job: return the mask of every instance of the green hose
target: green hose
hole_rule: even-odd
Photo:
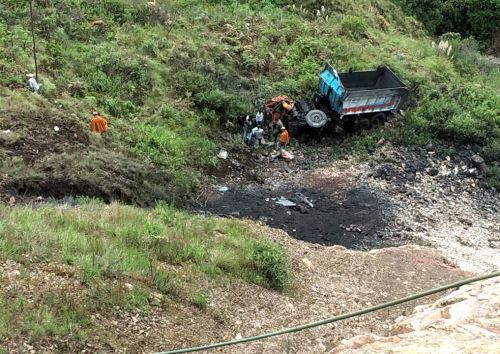
[[[365,309],[341,315],[295,327],[287,328],[273,332],[224,342],[188,348],[156,353],[157,354],[170,354],[187,353],[200,351],[228,346],[255,341],[267,338],[300,331],[311,328],[320,326],[331,323],[358,316],[390,307],[417,299],[450,289],[459,287],[468,284],[496,277],[500,275],[500,271],[496,271],[491,273],[467,279],[446,285],[420,293]]]

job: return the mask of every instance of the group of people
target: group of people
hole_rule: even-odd
[[[255,149],[259,147],[272,145],[273,141],[277,148],[283,148],[289,144],[289,134],[286,128],[280,119],[271,122],[266,126],[263,112],[257,112],[253,120],[249,115],[242,116],[240,122],[240,132],[245,143],[253,149]],[[266,137],[267,137],[270,143],[266,143]]]

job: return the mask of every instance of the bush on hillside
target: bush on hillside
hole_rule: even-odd
[[[478,42],[472,37],[464,38],[462,39],[459,33],[452,32],[443,34],[441,37],[443,41],[447,41],[451,47],[450,57],[456,68],[462,73],[469,75],[476,73],[484,74],[488,75],[496,69],[496,65],[491,62],[479,52],[480,46]]]
[[[500,103],[500,97],[478,87],[472,88],[456,87],[442,93],[436,92],[431,92],[425,95],[414,112],[412,112],[406,129],[432,135],[436,138],[440,138],[465,144],[476,144],[481,147],[483,157],[490,161],[496,160],[500,155]]]
[[[355,16],[347,15],[349,16],[345,16],[341,23],[343,33],[349,35],[355,39],[359,39],[365,36],[367,29],[367,25],[363,17]]]
[[[484,41],[488,41],[494,31],[498,26],[500,19],[500,2],[497,0],[391,0],[400,6],[410,15],[414,16],[423,23],[430,33],[441,34],[449,32],[457,32],[466,37],[473,36],[479,40]]]
[[[252,253],[250,255],[250,259],[256,268],[264,277],[271,286],[273,288],[277,290],[284,290],[289,282],[288,261],[285,253],[281,248],[269,240],[262,240],[255,243]]]

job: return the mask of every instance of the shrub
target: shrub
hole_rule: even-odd
[[[490,168],[487,174],[487,181],[489,185],[493,187],[498,191],[500,191],[500,166],[495,166]]]
[[[207,308],[208,300],[208,296],[205,292],[201,291],[198,291],[191,297],[191,301],[193,304],[194,305],[200,309],[204,309],[203,310]]]
[[[288,260],[286,254],[280,247],[269,240],[261,240],[256,242],[250,255],[250,259],[254,266],[261,274],[269,285],[274,289],[279,290],[284,290],[289,282],[289,277]]]
[[[367,31],[367,25],[365,19],[361,17],[349,15],[344,17],[341,23],[341,27],[344,34],[349,35],[355,39],[359,39],[365,36]]]
[[[460,87],[451,89],[443,93],[439,93],[435,92],[427,93],[417,108],[412,114],[412,123],[417,125],[419,129],[424,129],[434,133],[438,137],[465,143],[469,143],[486,144],[490,141],[500,138],[500,98],[493,94],[478,88],[473,89]]]

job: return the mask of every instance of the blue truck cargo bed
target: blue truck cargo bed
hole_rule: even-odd
[[[339,73],[328,63],[320,75],[319,93],[327,102],[331,110],[336,112],[341,118],[348,115],[354,115],[394,111],[400,107],[407,101],[408,93],[408,88],[387,66],[382,66],[375,70],[357,72]]]

